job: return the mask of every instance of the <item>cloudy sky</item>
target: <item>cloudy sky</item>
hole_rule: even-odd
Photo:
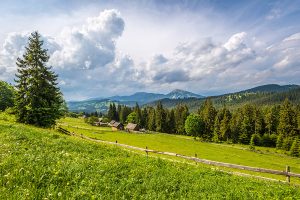
[[[43,35],[44,45],[49,51],[50,59],[49,64],[59,76],[59,84],[67,100],[79,100],[94,97],[100,97],[129,94],[140,91],[166,93],[174,89],[184,89],[204,95],[213,95],[236,91],[268,83],[287,84],[300,84],[300,1],[296,0],[287,1],[261,0],[242,1],[238,0],[219,1],[215,0],[208,1],[184,0],[131,1],[121,0],[110,1],[92,0],[88,1],[72,0],[45,0],[41,1],[33,0],[1,0],[0,5],[0,79],[13,83],[14,75],[16,71],[15,59],[22,56],[30,32],[37,30]]]

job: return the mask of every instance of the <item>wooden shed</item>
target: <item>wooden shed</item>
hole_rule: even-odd
[[[129,122],[125,128],[125,130],[130,132],[131,131],[139,131],[139,127],[138,124],[130,123]]]
[[[119,122],[114,122],[116,123],[112,124],[112,130],[115,131],[120,130],[124,130],[124,125],[123,124]]]

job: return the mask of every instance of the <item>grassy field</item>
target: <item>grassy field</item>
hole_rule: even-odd
[[[144,148],[147,146],[150,149],[179,153],[185,155],[194,156],[196,153],[200,159],[201,158],[217,161],[243,165],[257,167],[279,170],[284,170],[287,164],[291,167],[291,172],[300,173],[300,159],[282,154],[276,153],[276,148],[256,147],[257,151],[256,152],[250,151],[247,146],[222,144],[207,143],[196,141],[191,137],[158,133],[152,134],[140,134],[121,132],[122,131],[115,132],[111,131],[111,128],[107,127],[96,127],[88,125],[81,119],[70,118],[60,119],[60,125],[65,128],[71,131],[79,134],[83,134],[90,137],[108,141],[117,141],[121,143]],[[280,176],[268,174],[264,174],[253,172],[237,170],[233,170],[236,171],[273,178],[281,180],[285,180],[285,176]],[[291,181],[299,184],[300,182],[299,178],[292,178]]]
[[[150,158],[128,152],[116,147],[99,144],[72,137],[62,135],[53,130],[41,129],[12,122],[8,120],[2,120],[0,115],[0,199],[298,199],[300,195],[299,188],[278,183],[261,181],[249,178],[234,176],[205,167],[198,167],[187,164],[170,162],[157,158]]]

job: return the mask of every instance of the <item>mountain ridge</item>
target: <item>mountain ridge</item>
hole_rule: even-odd
[[[81,101],[71,101],[67,102],[70,111],[74,111],[76,112],[80,111],[95,112],[95,111],[102,112],[106,112],[108,108],[110,103],[121,104],[129,106],[133,106],[137,103],[143,106],[154,106],[159,101],[161,101],[165,107],[173,107],[179,103],[190,104],[191,110],[197,107],[205,100],[204,96],[183,90],[177,89],[165,94],[142,92],[137,92],[131,95],[125,96],[114,96],[97,100],[97,98]],[[265,104],[268,102],[273,102],[272,98],[279,99],[278,95],[282,94],[288,97],[292,93],[288,91],[295,91],[296,95],[300,95],[300,86],[294,84],[286,85],[270,84],[266,84],[237,92],[214,96],[210,96],[209,98],[213,99],[213,100],[217,107],[224,104],[231,105],[235,106],[243,103],[252,101],[262,103],[260,104]]]

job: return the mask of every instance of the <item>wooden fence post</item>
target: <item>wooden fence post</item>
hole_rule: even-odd
[[[197,158],[197,154],[195,152],[195,158]],[[197,166],[197,162],[195,162],[196,164]]]
[[[148,159],[148,147],[146,145],[146,151],[145,149],[147,156]]]
[[[286,166],[286,175],[287,173],[286,178],[286,182],[290,183],[290,177],[288,173],[290,172],[290,166]]]

